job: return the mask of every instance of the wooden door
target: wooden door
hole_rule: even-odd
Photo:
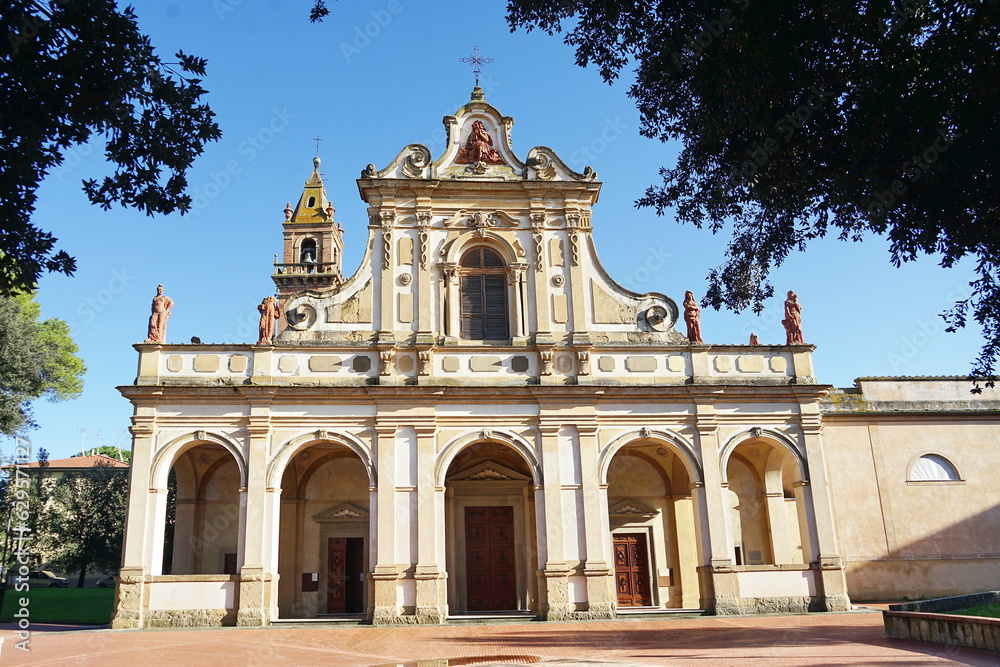
[[[467,507],[465,511],[467,611],[479,611],[516,610],[517,604],[513,528],[513,506],[495,507]]]
[[[347,589],[347,538],[329,538],[328,547],[327,613],[346,613]]]
[[[652,606],[651,586],[645,535],[640,533],[634,534],[613,534],[614,542],[615,571],[618,605],[622,607]]]
[[[346,538],[346,595],[345,604],[347,613],[361,613],[363,609],[364,577],[364,554],[363,550],[364,538]]]

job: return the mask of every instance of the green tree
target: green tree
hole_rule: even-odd
[[[564,42],[575,48],[577,65],[595,65],[609,84],[627,67],[636,66],[636,80],[629,90],[641,115],[641,134],[664,141],[680,139],[682,149],[675,165],[661,169],[661,182],[650,187],[638,203],[704,229],[731,234],[724,264],[710,272],[706,305],[739,310],[750,306],[759,311],[773,290],[767,275],[792,252],[829,233],[854,242],[878,234],[890,240],[890,260],[895,266],[931,253],[946,268],[967,257],[977,263],[972,295],[943,314],[952,331],[973,317],[985,329],[985,344],[970,374],[992,386],[1000,344],[1000,174],[994,163],[1000,150],[1000,4],[981,0],[836,0],[820,3],[809,0],[706,0],[621,3],[610,0],[508,0],[509,26],[565,34]]]
[[[128,480],[127,469],[114,467],[100,461],[89,469],[67,472],[54,484],[44,518],[43,535],[46,551],[53,566],[67,572],[78,572],[77,587],[83,587],[87,571],[115,572],[120,564],[127,498]]]
[[[40,398],[56,401],[78,397],[82,390],[85,368],[82,360],[76,356],[77,347],[70,336],[68,324],[55,318],[39,322],[40,308],[31,295],[20,294],[14,296],[0,297],[0,434],[11,435],[34,426],[31,413],[31,402]]]
[[[68,149],[98,136],[115,171],[99,181],[93,178],[83,182],[88,199],[106,209],[116,202],[151,214],[190,210],[186,171],[207,143],[222,136],[209,107],[200,103],[206,60],[178,53],[176,63],[163,62],[140,29],[132,8],[119,10],[114,0],[10,0],[0,14],[0,295],[34,289],[41,272],[54,271],[72,275],[76,263],[66,251],[56,249],[57,238],[31,224],[38,186],[46,175],[61,164]]]
[[[88,455],[103,455],[117,460],[121,460],[127,463],[130,462],[131,451],[128,449],[124,449],[108,445],[102,445],[100,446],[86,450],[86,454],[77,454],[72,457]]]
[[[19,546],[27,546],[29,567],[33,569],[40,565],[38,550],[32,547],[38,540],[39,527],[44,523],[43,514],[52,486],[52,480],[43,473],[48,465],[49,454],[45,448],[40,448],[37,455],[38,472],[29,473],[24,470],[19,471],[14,465],[19,462],[12,456],[0,456],[0,517],[2,521],[3,537],[0,543],[0,572],[4,573],[3,582],[7,582],[13,568],[18,565],[16,552]],[[6,585],[0,583],[0,608],[3,604]]]

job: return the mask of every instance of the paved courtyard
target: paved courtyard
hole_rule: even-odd
[[[768,665],[999,665],[1000,656],[978,651],[885,638],[880,614],[872,610],[849,613],[739,617],[708,617],[600,622],[533,623],[490,625],[373,627],[287,626],[257,628],[127,631],[97,630],[61,631],[57,628],[32,632],[29,654],[16,649],[9,623],[3,630],[0,664],[133,666],[142,665],[288,665],[446,667],[461,665],[533,665],[537,667],[684,665]]]

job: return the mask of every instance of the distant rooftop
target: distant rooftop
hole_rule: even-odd
[[[50,459],[45,469],[52,470],[58,470],[81,469],[89,468],[98,463],[103,463],[111,467],[128,468],[129,464],[107,456],[99,454],[60,459]],[[26,464],[24,467],[29,468],[41,468],[40,462],[35,461]]]

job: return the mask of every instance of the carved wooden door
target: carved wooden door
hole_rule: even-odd
[[[467,610],[474,611],[515,610],[517,606],[513,529],[513,506],[496,507],[467,507],[465,513],[467,596]]]
[[[328,572],[327,595],[327,613],[346,613],[347,589],[347,538],[329,538],[328,545]]]
[[[650,587],[650,578],[645,535],[640,533],[634,534],[614,534],[614,549],[615,571],[618,605],[624,607],[651,606],[652,602]]]

